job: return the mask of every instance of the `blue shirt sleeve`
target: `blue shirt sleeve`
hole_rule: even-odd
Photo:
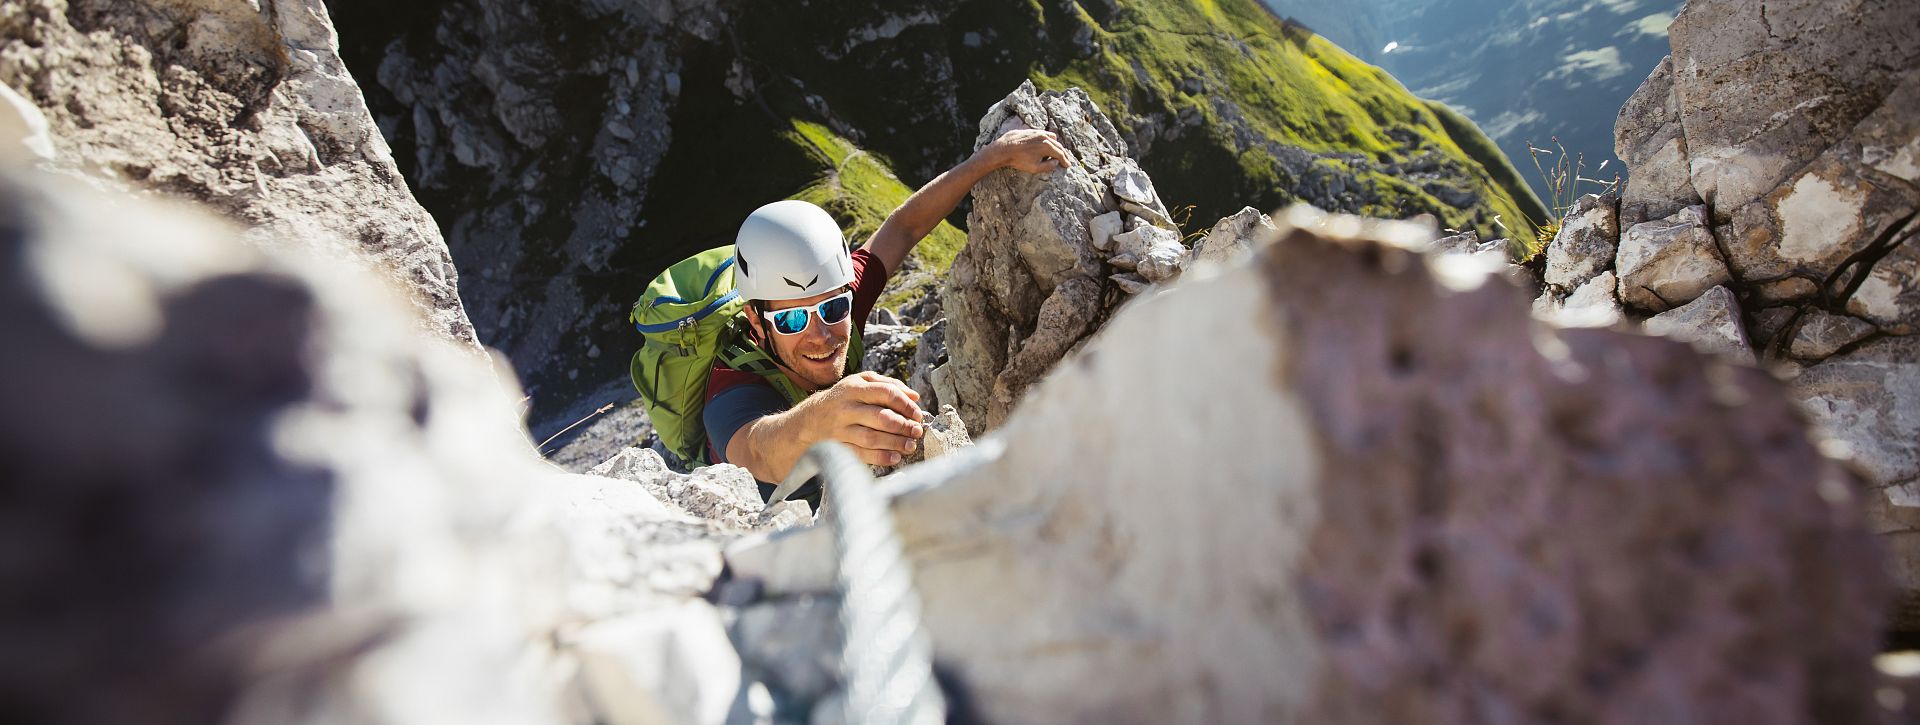
[[[759,384],[741,384],[724,390],[706,403],[703,413],[704,426],[715,455],[714,463],[724,463],[727,447],[732,437],[741,427],[763,416],[784,411],[789,407],[782,395],[771,386]]]

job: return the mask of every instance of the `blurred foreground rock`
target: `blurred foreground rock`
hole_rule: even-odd
[[[1292,211],[1252,262],[1132,305],[1037,388],[990,438],[929,475],[899,474],[894,509],[937,652],[988,721],[1449,722],[1492,720],[1862,722],[1878,718],[1873,667],[1887,591],[1884,565],[1859,513],[1860,482],[1817,450],[1785,387],[1765,373],[1703,356],[1678,343],[1607,330],[1553,329],[1529,322],[1521,290],[1423,258],[1425,230]]]
[[[749,476],[732,466],[674,475],[649,451],[629,450],[590,476],[568,475],[540,460],[521,425],[512,378],[448,341],[421,335],[400,298],[352,264],[244,245],[238,232],[195,211],[84,190],[50,175],[0,175],[0,329],[10,346],[0,361],[0,458],[9,462],[0,625],[0,694],[21,721],[56,723],[343,722],[718,722],[741,713],[740,667],[718,609],[701,599],[721,572],[721,545],[750,530],[788,525],[809,517],[803,506],[763,511]]]

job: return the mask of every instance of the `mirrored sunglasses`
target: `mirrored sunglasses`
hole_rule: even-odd
[[[809,323],[809,309],[825,324],[830,325],[836,324],[848,318],[852,310],[853,302],[853,292],[849,290],[841,294],[823,301],[815,305],[773,310],[764,310],[760,313],[771,325],[776,332],[783,335],[793,335],[804,331]]]

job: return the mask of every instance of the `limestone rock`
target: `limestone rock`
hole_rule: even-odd
[[[563,644],[579,654],[585,694],[594,705],[596,721],[616,725],[651,725],[665,723],[726,724],[741,684],[741,662],[713,605],[694,599],[640,616],[597,623],[571,635]]]
[[[674,474],[651,451],[629,450],[599,470],[619,478],[566,474],[541,461],[519,418],[520,394],[502,370],[409,322],[407,302],[357,265],[242,241],[240,233],[199,214],[72,188],[70,178],[0,176],[0,277],[7,411],[0,421],[20,495],[1,517],[20,544],[3,591],[34,593],[15,603],[2,635],[22,658],[0,665],[0,685],[49,722],[561,722],[720,721],[732,714],[741,666],[704,596],[722,571],[721,547],[751,529],[786,526],[810,517],[800,506],[762,510],[752,478],[733,466]],[[110,598],[98,587],[102,575],[117,580]],[[110,528],[100,529],[100,511],[118,511]]]
[[[1566,290],[1572,290],[1606,269],[1612,261],[1620,234],[1616,199],[1611,195],[1588,195],[1579,198],[1563,219],[1559,230],[1546,249],[1545,283]]]
[[[1870,321],[1883,331],[1899,335],[1920,334],[1920,223],[1911,223],[1900,236],[1888,239],[1896,244],[1890,252],[1872,263],[1857,287],[1847,299],[1846,308],[1848,312]]]
[[[1767,279],[1793,275],[1823,280],[1841,270],[1841,265],[1890,235],[1896,240],[1904,233],[1894,225],[1904,225],[1913,210],[1920,207],[1920,191],[1910,183],[1888,176],[1864,164],[1855,145],[1841,145],[1821,156],[1775,190],[1749,204],[1733,209],[1727,248],[1732,267],[1744,278]]]
[[[1667,719],[1865,720],[1874,711],[1870,656],[1878,649],[1885,571],[1857,512],[1857,481],[1815,449],[1781,384],[1759,369],[1725,365],[1671,341],[1601,330],[1559,330],[1529,325],[1518,289],[1429,272],[1417,244],[1382,245],[1362,222],[1314,223],[1302,217],[1248,264],[1126,306],[1073,362],[1077,374],[1048,377],[1001,428],[927,481],[897,474],[893,508],[937,655],[986,721],[1442,722],[1497,711],[1519,721],[1577,712],[1602,723]]]
[[[628,448],[589,471],[588,475],[637,483],[655,498],[690,516],[713,525],[741,530],[760,528],[784,528],[810,519],[803,502],[783,502],[769,509],[763,504],[756,481],[746,469],[726,464],[702,467],[685,474],[672,471],[657,451],[641,448]]]
[[[111,0],[72,7],[58,0],[27,0],[13,5],[0,27],[0,82],[25,94],[44,116],[60,166],[127,188],[150,190],[207,204],[246,227],[249,240],[355,260],[406,292],[421,325],[478,353],[477,337],[459,296],[456,272],[438,227],[405,185],[356,85],[343,64],[326,6],[319,0],[294,0],[266,5],[195,0],[164,4]]]
[[[1824,359],[1845,346],[1861,340],[1876,330],[1872,324],[1847,315],[1836,315],[1814,308],[1805,313],[1788,348],[1789,354],[1796,358],[1815,360]]]
[[[778,698],[809,702],[825,696],[839,684],[838,657],[841,637],[838,622],[838,599],[830,594],[804,594],[799,596],[778,598],[742,607],[729,631],[738,648],[749,677],[767,684]]]
[[[1804,277],[1790,277],[1788,278],[1750,284],[1752,299],[1758,305],[1781,305],[1812,298],[1819,290],[1819,285],[1813,281]]]
[[[920,344],[920,335],[908,326],[869,324],[864,327],[862,369],[876,372],[905,381],[911,374],[910,364]]]
[[[0,163],[22,165],[54,159],[54,151],[45,116],[35,105],[4,84],[0,84]]]
[[[516,396],[491,366],[450,341],[423,334],[407,317],[408,302],[350,263],[243,243],[240,232],[197,212],[77,188],[71,178],[0,176],[0,331],[9,342],[0,366],[7,406],[0,418],[13,499],[0,523],[16,537],[0,590],[11,593],[2,637],[19,656],[0,665],[0,679],[18,709],[47,722],[367,721],[559,722],[553,693],[513,665],[528,642],[550,630],[562,543],[532,491],[557,474],[539,460],[517,419]]]
[[[1885,539],[1901,601],[1890,627],[1899,631],[1920,631],[1920,547],[1915,546],[1913,533],[1920,530],[1920,412],[1920,337],[1890,337],[1871,341],[1852,351],[1809,366],[1792,381],[1793,390],[1812,420],[1831,441],[1826,447],[1847,454],[1866,473],[1873,490],[1864,501],[1871,526]]]
[[[1430,245],[1431,250],[1438,253],[1469,253],[1480,244],[1479,234],[1471,229],[1461,233],[1435,239]]]
[[[1716,286],[1691,302],[1646,319],[1642,324],[1647,333],[1685,341],[1704,351],[1723,355],[1750,364],[1756,362],[1753,349],[1742,324],[1739,306],[1732,293],[1726,286]]]
[[[1220,265],[1232,265],[1240,263],[1251,256],[1254,249],[1270,241],[1276,231],[1269,216],[1251,207],[1246,207],[1241,210],[1218,221],[1194,247],[1192,261],[1196,264],[1204,262]]]
[[[920,335],[918,344],[908,365],[910,372],[905,382],[921,396],[919,402],[922,408],[930,411],[940,408],[941,402],[932,381],[934,371],[949,360],[945,342],[947,323],[944,317],[930,324]]]
[[[1615,260],[1620,299],[1629,305],[1641,309],[1661,311],[1689,302],[1707,290],[1731,280],[1727,267],[1721,258],[1706,220],[1704,207],[1694,206],[1659,221],[1644,222],[1627,229],[1621,238]]]
[[[927,434],[922,443],[924,450],[923,459],[928,460],[938,458],[961,448],[974,445],[964,423],[953,406],[943,406],[939,413],[927,421]]]
[[[1806,369],[1794,382],[1795,391],[1825,433],[1846,443],[1871,480],[1882,486],[1900,486],[1920,482],[1920,412],[1920,338],[1892,337],[1872,341],[1845,355],[1831,357]],[[1920,506],[1920,495],[1898,502],[1908,506]]]
[[[1103,252],[1113,250],[1113,238],[1124,231],[1124,221],[1121,211],[1113,211],[1094,217],[1090,223],[1091,244],[1096,249]]]
[[[1619,206],[1619,226],[1623,228],[1672,215],[1684,208],[1702,203],[1698,193],[1693,188],[1679,101],[1673,90],[1673,60],[1670,56],[1662,61],[1623,106],[1617,119],[1615,151],[1631,170]]]
[[[1126,198],[1158,203],[1149,179],[1127,156],[1127,147],[1107,117],[1079,89],[1041,93],[1026,83],[990,109],[980,122],[976,148],[1015,126],[1042,128],[1059,134],[1075,165],[1038,176],[1012,170],[997,171],[974,187],[968,244],[958,256],[941,294],[947,316],[949,361],[938,375],[950,389],[938,391],[941,404],[953,404],[973,429],[982,430],[996,426],[1030,385],[1105,319],[1111,308],[1133,284],[1113,278],[1106,261],[1126,252],[1149,274],[1166,280],[1177,273],[1187,253],[1177,234],[1149,223],[1113,233],[1114,211],[1165,213]],[[1113,244],[1111,253],[1095,245],[1102,235]]]
[[[1920,62],[1920,44],[1912,43],[1912,29],[1920,26],[1920,6],[1904,0],[1855,0],[1840,6],[1821,0],[1777,0],[1761,3],[1738,0],[1692,0],[1671,24],[1673,93],[1683,123],[1693,188],[1714,208],[1728,213],[1768,194],[1856,128],[1896,86],[1911,79]]]
[[[1565,327],[1608,327],[1625,320],[1625,311],[1615,295],[1617,282],[1613,272],[1603,272],[1584,283],[1562,301],[1554,297],[1551,291],[1544,291],[1533,305],[1534,317]]]

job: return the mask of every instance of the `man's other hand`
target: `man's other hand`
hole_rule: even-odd
[[[918,447],[918,440],[924,436],[923,414],[917,406],[919,395],[900,381],[868,370],[842,379],[831,387],[803,400],[816,440],[835,440],[849,445],[863,462],[878,466],[894,466]]]
[[[1026,173],[1037,174],[1045,173],[1072,165],[1071,156],[1062,144],[1056,134],[1048,131],[1032,129],[1020,129],[1005,133],[983,148],[981,153],[988,155],[996,167],[1018,169]]]

